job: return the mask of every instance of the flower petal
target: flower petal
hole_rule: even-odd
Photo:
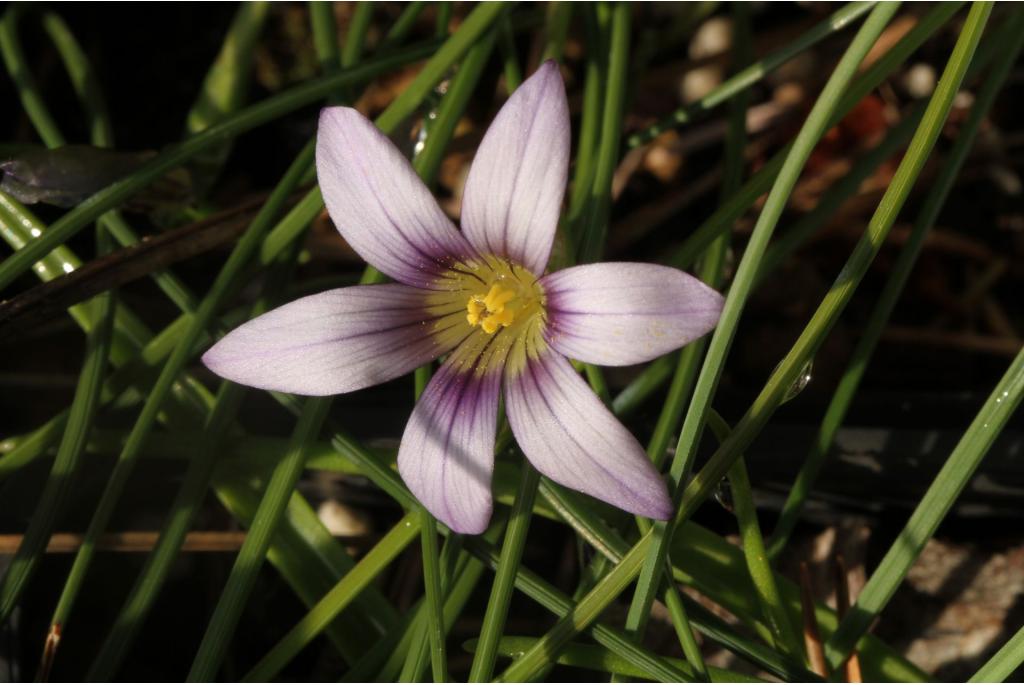
[[[468,328],[463,311],[445,315],[425,305],[425,291],[398,284],[384,284],[337,289],[302,298],[271,311],[236,328],[217,343],[203,357],[203,362],[221,377],[249,386],[291,393],[320,396],[353,391],[384,382],[402,375],[452,349]]]
[[[356,110],[343,106],[322,109],[319,122],[316,155],[317,175],[327,209],[341,234],[368,263],[399,282],[420,287],[428,287],[449,263],[475,255],[473,249],[445,215],[406,159],[385,135]]]
[[[664,520],[672,515],[673,509],[665,484],[637,441],[599,400],[564,357],[552,350],[530,360],[522,371],[506,379],[506,410],[511,427],[524,454],[539,471],[550,479],[639,515]]]
[[[501,373],[481,372],[461,366],[453,355],[431,380],[416,406],[405,429],[398,455],[398,468],[403,479],[418,499],[434,516],[456,532],[477,535],[486,528],[492,513],[491,479],[493,471],[496,422]]]
[[[512,94],[487,131],[473,161],[465,186],[461,222],[465,235],[478,250],[515,260],[537,275],[543,272],[550,254],[567,181],[570,138],[570,122],[564,85],[556,63],[548,61]]]
[[[548,323],[545,334],[552,347],[569,357],[590,363],[611,366],[641,363],[662,355],[704,335],[717,324],[723,304],[722,296],[699,280],[677,269],[659,265],[628,263],[598,263],[570,268],[547,275],[540,280],[547,298]]]

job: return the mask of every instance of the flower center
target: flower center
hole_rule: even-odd
[[[488,369],[500,369],[510,362],[515,368],[524,365],[528,355],[536,355],[545,345],[542,334],[546,319],[545,314],[546,298],[536,276],[518,264],[491,254],[480,258],[460,262],[452,266],[437,283],[437,289],[428,297],[428,311],[437,314],[432,327],[441,340],[462,340],[454,354],[467,366],[482,372]]]
[[[467,321],[472,326],[479,326],[485,333],[493,334],[501,327],[507,327],[513,323],[519,308],[518,295],[514,289],[495,283],[485,295],[474,294],[467,300]]]

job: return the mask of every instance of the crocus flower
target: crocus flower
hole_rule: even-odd
[[[203,356],[204,363],[220,376],[245,385],[304,395],[344,394],[393,379],[442,356],[444,361],[423,392],[406,427],[398,454],[398,470],[409,488],[434,516],[459,533],[479,533],[487,526],[492,510],[491,483],[499,399],[502,395],[509,424],[526,458],[547,478],[647,518],[666,519],[673,513],[666,485],[634,437],[599,400],[573,368],[568,358],[601,365],[629,365],[651,360],[705,334],[718,322],[722,297],[695,278],[669,267],[630,263],[588,264],[545,274],[567,181],[571,127],[564,86],[556,64],[547,62],[510,97],[483,138],[465,184],[460,232],[449,220],[397,148],[364,117],[349,107],[324,108],[318,126],[317,170],[325,204],[340,233],[362,257],[396,283],[347,287],[303,298],[261,316],[232,331]]]

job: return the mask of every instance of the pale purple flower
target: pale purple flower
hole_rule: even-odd
[[[564,85],[556,65],[548,61],[508,99],[482,141],[465,185],[461,232],[449,221],[401,153],[379,130],[353,109],[331,106],[320,114],[316,166],[325,204],[340,233],[363,258],[397,283],[343,288],[299,299],[238,327],[205,354],[202,361],[220,376],[250,386],[305,395],[343,394],[393,379],[447,354],[414,409],[401,441],[397,466],[408,487],[432,514],[459,533],[480,533],[492,513],[491,485],[497,417],[502,389],[508,421],[526,457],[545,477],[636,514],[664,520],[673,513],[666,485],[637,442],[576,373],[566,357],[601,365],[629,365],[651,360],[707,333],[718,322],[722,296],[696,279],[669,267],[630,263],[589,264],[544,275],[554,239],[568,174],[570,126]]]

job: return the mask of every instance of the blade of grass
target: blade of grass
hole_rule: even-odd
[[[435,35],[439,37],[443,37],[448,35],[449,27],[453,9],[452,2],[444,0],[433,4],[437,11],[435,21]]]
[[[261,34],[270,10],[270,3],[261,1],[241,4],[235,14],[218,54],[206,75],[197,99],[187,114],[184,128],[187,135],[193,135],[208,129],[239,110],[246,101],[256,44]],[[202,151],[190,160],[188,166],[192,174],[195,195],[200,198],[204,196],[217,179],[233,147],[233,139],[227,139]]]
[[[404,516],[364,558],[297,624],[287,634],[272,650],[268,652],[244,678],[244,682],[265,682],[271,675],[279,672],[295,653],[326,627],[337,614],[344,608],[417,537],[421,528],[421,516],[417,510]]]
[[[611,6],[609,50],[605,97],[600,127],[601,131],[594,173],[594,181],[584,207],[580,225],[579,262],[586,263],[598,260],[604,248],[610,211],[612,178],[618,161],[620,136],[625,107],[626,90],[628,82],[629,42],[631,23],[631,9],[628,2],[616,2]],[[602,11],[605,5],[598,5],[598,12]]]
[[[1024,626],[1013,635],[1014,636],[989,659],[967,682],[974,683],[980,683],[1003,682],[1017,670],[1024,661]]]
[[[573,3],[562,1],[548,2],[545,24],[545,49],[542,57],[542,61],[550,59],[558,62],[562,61],[566,40],[572,17]]]
[[[132,471],[145,441],[155,422],[169,391],[187,362],[191,359],[196,342],[200,339],[213,316],[236,283],[239,273],[256,251],[277,214],[312,161],[314,149],[310,143],[299,155],[288,170],[265,205],[230,255],[162,370],[134,424],[132,431],[109,478],[102,497],[90,521],[83,543],[76,556],[52,619],[52,625],[64,629],[95,552],[95,541],[105,530]]]
[[[686,269],[722,232],[726,230],[770,188],[790,148],[786,146],[755,174],[737,193],[722,204],[687,240],[666,262],[680,268]],[[866,94],[875,88],[933,33],[945,23],[958,10],[961,3],[942,3],[924,16],[918,24],[855,82],[844,97],[840,109],[843,116]],[[675,358],[671,355],[654,361],[621,391],[612,404],[620,415],[630,414],[671,376]],[[766,262],[774,265],[773,257],[780,257],[794,242],[787,240],[788,234],[780,238],[778,251],[772,246],[765,255]],[[990,48],[984,57],[984,45],[976,61],[979,65],[988,62],[994,49]],[[765,266],[758,274],[758,283],[769,271]],[[810,227],[800,223],[800,235]]]
[[[319,398],[308,403],[301,413],[290,455],[276,469],[245,544],[239,554],[203,639],[189,675],[191,681],[208,680],[215,676],[224,655],[227,642],[239,618],[269,544],[270,535],[280,519],[287,494],[291,493],[303,467],[306,445],[312,440],[326,416],[329,399]],[[387,133],[414,110],[452,63],[467,52],[505,8],[499,3],[477,6],[459,29],[430,60],[410,86],[377,118],[376,126]],[[380,281],[380,275],[368,266],[362,282]]]
[[[557,658],[557,664],[622,676],[652,680],[657,679],[651,672],[638,668],[605,647],[578,643],[570,643]],[[514,659],[520,654],[528,650],[536,642],[536,638],[503,636],[498,645],[498,651],[503,656]],[[757,683],[766,681],[726,669],[711,667],[709,673],[711,682],[722,682]],[[476,652],[479,648],[479,641],[473,640],[466,643],[465,647],[467,651]],[[677,659],[668,659],[667,661],[680,667],[686,663]]]
[[[744,461],[741,456],[729,471],[728,479],[732,493],[736,517],[739,527],[742,546],[753,585],[777,650],[801,662],[805,659],[799,637],[789,620],[771,569],[757,517],[751,486]],[[712,410],[708,420],[721,443],[730,431],[724,421]]]
[[[963,3],[956,2],[938,4],[918,22],[909,32],[870,67],[857,77],[842,94],[839,104],[828,119],[827,127],[832,127],[842,120],[865,96],[876,88],[934,33],[947,24]],[[774,155],[743,187],[730,201],[722,205],[688,237],[684,244],[664,262],[680,268],[688,268],[721,231],[725,230],[751,206],[762,195],[770,189],[784,162],[789,156],[793,146],[792,142]]]
[[[317,435],[329,410],[332,397],[308,399],[293,433],[289,449],[274,469],[258,508],[251,528],[236,559],[225,588],[219,598],[187,678],[188,682],[210,682],[216,676],[260,568],[270,546],[272,536],[276,530],[304,466],[308,445]]]
[[[944,74],[929,103],[921,123],[887,190],[861,238],[832,286],[794,345],[773,372],[759,395],[734,428],[728,439],[721,444],[706,464],[685,489],[677,519],[685,519],[703,502],[740,453],[745,450],[781,403],[848,303],[885,239],[935,143],[983,30],[987,13],[984,6],[974,4],[948,63]]]
[[[446,641],[449,627],[444,610],[444,600],[451,587],[452,581],[457,572],[457,562],[463,558],[463,549],[464,536],[450,533],[435,566],[437,570],[437,580],[436,597],[440,600],[440,606],[431,605],[433,601],[429,594],[425,596],[419,608],[419,614],[408,635],[409,641],[398,678],[399,682],[422,682],[428,666],[435,664],[433,645],[428,633],[437,631],[439,641]],[[437,532],[445,530],[432,520],[435,537]],[[495,530],[495,526],[502,525],[496,521],[485,533]],[[446,655],[441,665],[447,670]]]
[[[601,124],[602,107],[607,70],[606,51],[602,29],[598,21],[594,3],[587,3],[583,8],[586,30],[587,59],[585,69],[583,98],[579,138],[568,207],[563,224],[563,233],[567,243],[565,253],[574,254],[584,229],[583,225],[585,204],[591,193],[596,167],[596,155]]]
[[[972,146],[980,125],[1003,85],[1014,57],[1019,52],[1024,31],[1024,21],[1019,13],[1007,25],[1001,37],[1011,40],[1007,50],[998,55],[991,74],[979,92],[967,121],[963,125],[949,154],[931,188],[913,227],[907,243],[902,250],[861,334],[844,373],[826,411],[817,435],[787,497],[772,536],[769,553],[773,558],[780,554],[799,517],[807,498],[859,386],[875,348],[914,266],[922,246],[938,215]]]
[[[104,99],[90,61],[62,19],[52,11],[42,15],[43,27],[54,43],[90,122],[90,137],[93,144],[100,147],[113,147],[113,135]],[[8,73],[19,75],[15,80],[21,102],[43,142],[50,148],[58,148],[68,143],[52,119],[28,67],[17,35],[17,23],[21,12],[13,5],[0,22],[0,46]],[[195,307],[195,299],[186,286],[169,271],[159,271],[152,274],[153,281],[184,311],[192,311]],[[102,214],[99,221],[119,243],[126,246],[139,243],[138,236],[116,211]]]
[[[404,41],[410,31],[414,28],[419,16],[425,8],[427,3],[423,0],[416,0],[405,5],[401,13],[389,30],[381,43],[380,48],[383,50],[391,47]]]
[[[485,612],[479,638],[479,645],[475,653],[468,682],[489,682],[492,676],[500,642],[503,633],[514,586],[515,577],[521,562],[540,477],[539,473],[524,460],[521,469],[521,479],[512,510],[501,553],[501,561],[498,567]]]
[[[335,74],[341,66],[341,55],[334,10],[335,3],[324,0],[316,0],[308,4],[314,46],[322,74]]]
[[[858,641],[886,605],[954,503],[958,495],[968,483],[990,447],[1024,397],[1024,349],[1017,356],[953,451],[918,505],[905,526],[865,585],[853,607],[826,645],[826,657],[832,669],[841,666]]]
[[[507,91],[510,95],[523,81],[522,71],[519,65],[513,28],[507,14],[501,21],[499,27],[499,47],[502,55],[503,71]]]
[[[309,81],[242,110],[204,131],[156,156],[138,170],[95,194],[66,214],[46,231],[5,260],[0,266],[0,289],[4,288],[41,258],[63,243],[108,210],[116,207],[136,192],[205,149],[325,97],[340,87],[365,83],[379,75],[432,54],[436,44],[431,43],[395,52],[333,75]],[[415,107],[420,94],[408,89],[399,99],[408,107]]]
[[[818,141],[826,131],[840,99],[860,63],[899,7],[895,4],[881,4],[874,8],[852,41],[819,96],[793,144],[759,217],[728,292],[721,316],[710,343],[679,438],[670,470],[670,477],[674,500],[678,506],[702,433],[711,402],[744,307],[751,291],[759,262],[802,169]],[[674,527],[672,521],[655,523],[643,538],[645,551],[634,556],[647,555],[631,608],[634,614],[647,614],[658,590]],[[599,605],[612,599],[603,580],[577,608],[589,600]],[[549,633],[554,644],[574,629],[569,620],[564,620]],[[523,666],[516,676],[530,672]],[[632,552],[619,563],[631,560]],[[639,543],[633,550],[641,549]]]
[[[426,627],[433,678],[435,683],[445,683],[450,681],[447,664],[446,637],[444,628],[443,607],[444,599],[443,595],[439,553],[437,543],[437,521],[423,510],[421,518],[425,525],[421,526],[422,561],[425,591]]]
[[[246,391],[244,387],[225,381],[218,392],[210,415],[204,428],[203,439],[189,463],[180,489],[171,507],[171,513],[162,528],[157,543],[144,564],[89,672],[89,680],[108,681],[112,679],[145,622],[152,604],[166,580],[192,522],[210,486],[225,435],[234,421]],[[252,317],[268,310],[270,298],[281,290],[294,262],[294,256],[287,254],[271,275],[263,295],[253,308]]]
[[[845,5],[826,19],[793,40],[787,41],[783,47],[752,64],[734,75],[718,86],[710,93],[693,103],[676,110],[658,122],[630,136],[627,142],[628,147],[634,148],[651,141],[663,132],[691,122],[699,116],[741,93],[796,56],[804,52],[822,40],[848,27],[872,8],[875,2],[852,2]]]
[[[690,344],[679,353],[679,362],[647,450],[648,455],[660,470],[665,459],[671,434],[676,430],[681,420],[685,400],[690,396],[697,373],[698,365],[703,357],[707,342],[703,339]],[[725,153],[726,161],[721,195],[724,201],[738,190],[742,183],[746,142],[746,123],[750,92],[744,90],[731,103]],[[678,591],[672,583],[667,583],[666,599],[684,654],[702,676],[706,677],[707,670],[689,624],[687,613]],[[626,630],[642,640],[653,604],[647,600],[647,595],[658,590],[644,585],[648,582],[659,583],[658,574],[651,573],[646,577],[642,574],[637,586],[626,622]],[[699,278],[713,288],[720,288],[731,236],[726,232],[717,238],[708,249],[702,261]],[[752,60],[749,16],[745,5],[739,3],[733,7],[734,23],[733,43],[736,64],[742,67]],[[638,522],[642,531],[646,529],[646,522]]]
[[[0,582],[0,624],[4,623],[16,605],[41,559],[49,539],[73,488],[83,452],[95,417],[110,347],[113,325],[114,293],[107,292],[96,297],[94,301],[101,323],[87,335],[85,356],[68,419],[54,463],[21,543],[6,569]],[[100,253],[106,251],[102,244],[108,241],[101,228],[97,230]]]

